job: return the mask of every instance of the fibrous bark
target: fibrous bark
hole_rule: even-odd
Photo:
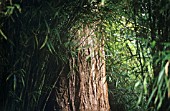
[[[71,71],[69,81],[69,85],[70,103],[72,110],[75,111],[79,110],[82,111],[107,111],[110,109],[108,99],[108,89],[106,80],[105,63],[104,41],[104,37],[99,37],[97,38],[95,33],[94,32],[96,25],[93,24],[93,26],[83,26],[82,30],[79,30],[77,35],[79,36],[76,41],[78,43],[78,47],[77,58],[73,57],[70,60],[70,67]]]
[[[81,29],[78,29],[74,39],[71,41],[77,45],[72,46],[72,49],[74,53],[74,56],[70,56],[69,63],[69,73],[66,75],[63,71],[64,75],[62,77],[61,75],[59,82],[58,81],[59,86],[57,92],[56,98],[59,109],[59,110],[64,111],[109,111],[110,109],[108,97],[108,88],[106,80],[105,62],[104,41],[104,35],[102,31],[97,27],[97,23],[92,23],[94,24],[87,25],[83,25]],[[101,34],[96,35],[95,31],[96,31]]]

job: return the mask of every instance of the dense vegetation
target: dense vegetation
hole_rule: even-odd
[[[110,109],[114,111],[170,111],[170,81],[169,77],[170,51],[170,1],[168,0],[111,0],[103,0],[99,1],[93,0],[89,1],[89,0],[31,0],[22,1],[16,0],[2,0],[0,3],[0,103],[0,110],[5,111],[51,111],[60,109],[61,97],[66,97],[61,94],[69,81],[68,78],[72,78],[72,73],[77,73],[79,67],[77,64],[78,58],[84,56],[86,51],[90,46],[86,46],[78,47],[81,45],[78,37],[83,38],[83,34],[78,32],[83,32],[85,27],[89,27],[94,30],[92,36],[96,35],[94,45],[98,44],[102,45],[104,41],[105,58],[101,52],[100,45],[97,50],[100,57],[105,59],[106,67],[106,75],[109,91],[108,89]],[[87,55],[85,61],[92,61],[92,57]],[[79,99],[75,100],[75,109],[79,103]],[[82,56],[80,56],[79,52],[83,52]]]

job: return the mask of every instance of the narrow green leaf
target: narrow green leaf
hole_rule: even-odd
[[[0,28],[0,33],[7,41],[7,36],[5,35],[1,29]]]
[[[43,43],[40,48],[41,49],[44,47],[47,42],[48,38],[48,35],[46,35],[46,37]]]
[[[166,54],[164,58],[163,57],[163,61],[168,60],[170,60],[170,54]]]
[[[13,84],[14,92],[16,90],[16,86],[17,82],[16,75],[14,73],[14,81],[13,79],[14,85]]]
[[[50,42],[47,42],[47,46],[50,52],[53,53],[53,52],[49,43]]]
[[[158,85],[160,82],[162,78],[163,80],[164,69],[160,71],[162,72],[159,73],[159,75],[157,83]]]
[[[103,6],[105,2],[105,0],[101,0],[101,5]]]
[[[38,47],[38,40],[36,35],[34,36],[36,44]]]
[[[56,51],[51,41],[49,41],[49,44],[52,50],[56,53]]]
[[[145,76],[144,81],[143,86],[144,84],[144,91],[146,95],[148,91],[147,86],[147,80]]]
[[[14,6],[7,6],[7,10],[5,14],[5,15],[9,15],[13,14],[14,8]]]
[[[143,95],[141,91],[139,98],[138,99],[137,105],[139,105],[141,103],[142,97]]]
[[[13,73],[9,75],[8,76],[6,79],[7,82],[11,77],[13,74]]]
[[[135,84],[134,88],[136,89],[141,83],[141,81],[139,81],[136,83]]]
[[[19,4],[14,4],[14,5],[19,11],[21,14],[21,8]]]
[[[154,101],[154,104],[156,104],[159,98],[159,96],[157,94]]]
[[[47,28],[47,33],[50,33],[50,28],[46,20],[44,20],[45,22],[45,24]]]
[[[151,43],[151,47],[154,48],[156,44],[156,41],[152,41]]]
[[[23,76],[21,79],[23,87],[25,87],[25,82]]]
[[[60,8],[57,12],[56,10],[56,13],[54,15],[54,19],[57,18],[55,17],[59,15]]]
[[[55,29],[55,33],[57,37],[59,42],[61,43],[59,44],[62,44],[61,40],[60,35],[57,29]]]
[[[147,105],[148,107],[150,103],[157,89],[158,88],[154,88],[154,89],[151,94],[148,101]]]
[[[161,107],[163,98],[160,98],[159,105],[158,103],[157,110],[161,108],[159,107]]]

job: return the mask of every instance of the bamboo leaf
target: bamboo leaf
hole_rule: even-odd
[[[19,11],[21,14],[21,8],[19,4],[14,4],[14,5]]]
[[[14,75],[14,81],[13,79],[14,84],[13,86],[14,92],[16,90],[16,86],[17,82],[16,75]]]
[[[161,107],[163,98],[160,98],[159,105],[158,103],[157,110]]]
[[[56,53],[56,51],[51,41],[49,41],[49,44],[52,50]]]
[[[55,33],[57,37],[59,42],[61,43],[59,44],[62,44],[61,40],[60,35],[57,29],[55,29]]]
[[[105,2],[105,0],[101,0],[101,5],[103,6]]]
[[[21,79],[23,87],[25,87],[25,82],[23,76]]]
[[[136,83],[135,84],[134,88],[136,89],[141,83],[141,81],[139,81]]]
[[[160,73],[158,79],[157,84],[159,84],[163,77],[164,72],[164,68]]]
[[[139,98],[138,99],[137,105],[139,105],[142,99],[143,94],[142,93],[141,91]]]
[[[150,95],[147,105],[148,107],[150,103],[157,89],[158,88],[154,88],[153,92],[152,90],[151,97]]]
[[[34,36],[36,44],[38,47],[38,40],[36,35]]]
[[[47,28],[47,33],[50,33],[50,28],[46,20],[44,20],[45,22],[45,24]]]
[[[44,47],[47,42],[48,38],[47,34],[46,37],[43,43],[40,48],[41,49]]]
[[[8,76],[6,79],[7,82],[11,77],[13,74],[13,73],[9,75]]]
[[[149,93],[148,92],[147,85],[147,80],[145,76],[143,85],[145,94]]]
[[[0,33],[2,36],[3,37],[7,40],[7,36],[5,35],[1,29],[0,28]]]
[[[53,53],[53,52],[49,43],[50,42],[47,42],[47,46],[50,52]]]
[[[5,15],[9,15],[13,14],[14,8],[14,6],[7,6],[7,10],[5,14]]]

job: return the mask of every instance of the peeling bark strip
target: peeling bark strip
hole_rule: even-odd
[[[108,89],[106,80],[105,63],[104,41],[104,37],[97,37],[97,36],[94,32],[95,28],[97,28],[95,23],[91,27],[86,25],[82,28],[83,29],[78,31],[78,36],[77,41],[79,48],[77,59],[74,58],[70,59],[70,66],[71,72],[69,80],[69,86],[70,100],[71,110],[76,111],[109,111],[110,108],[108,98]]]

